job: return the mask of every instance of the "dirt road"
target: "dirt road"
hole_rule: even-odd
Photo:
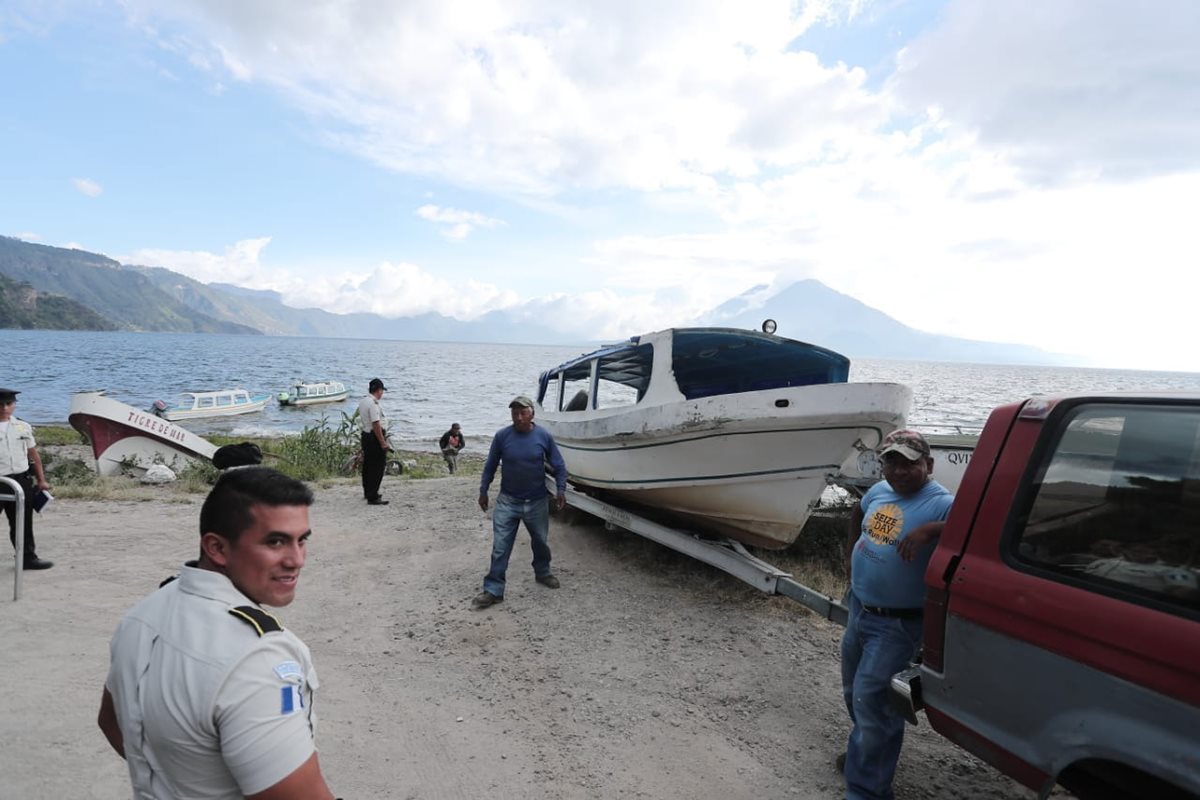
[[[313,651],[320,677],[318,742],[323,767],[336,793],[348,800],[387,798],[840,798],[841,782],[832,765],[848,730],[840,695],[837,628],[784,599],[765,597],[721,573],[631,536],[584,524],[553,523],[554,570],[564,587],[552,591],[533,582],[527,536],[522,532],[511,564],[506,602],[483,612],[470,610],[490,553],[490,519],[475,506],[476,483],[464,477],[415,481],[387,478],[383,487],[390,506],[369,507],[351,482],[320,489],[313,511],[314,536],[296,602],[280,614]],[[11,565],[0,568],[0,634],[4,688],[0,701],[0,796],[25,800],[128,797],[125,764],[110,751],[93,722],[107,665],[107,641],[121,613],[196,551],[199,496],[194,501],[106,502],[63,500],[39,519],[39,552],[58,563],[51,571],[25,574],[25,596],[11,603]],[[922,726],[909,734],[896,786],[899,798],[1028,798],[1032,795],[961,752]]]

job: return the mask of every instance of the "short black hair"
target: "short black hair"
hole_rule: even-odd
[[[251,509],[254,505],[279,506],[311,506],[314,500],[311,490],[302,482],[267,467],[242,467],[229,470],[222,474],[203,503],[200,515],[200,534],[215,533],[232,542],[236,542],[240,535],[254,523]]]

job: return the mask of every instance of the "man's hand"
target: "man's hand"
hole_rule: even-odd
[[[905,562],[912,561],[922,548],[938,539],[945,525],[945,521],[937,521],[924,524],[915,529],[901,540],[897,546],[898,553]]]
[[[556,497],[556,510],[561,512],[564,508],[566,504],[565,497],[565,493],[559,492]]]
[[[481,494],[478,499],[478,503],[480,508],[485,512],[489,509],[489,502],[487,494]]]

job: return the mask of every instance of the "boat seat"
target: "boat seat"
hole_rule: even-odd
[[[584,390],[579,390],[564,408],[564,411],[571,411],[586,410],[588,406],[588,393]]]

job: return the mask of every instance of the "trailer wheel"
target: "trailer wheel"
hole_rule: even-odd
[[[402,462],[398,460],[390,460],[386,463],[385,468],[386,474],[397,476],[403,474],[404,467]]]

